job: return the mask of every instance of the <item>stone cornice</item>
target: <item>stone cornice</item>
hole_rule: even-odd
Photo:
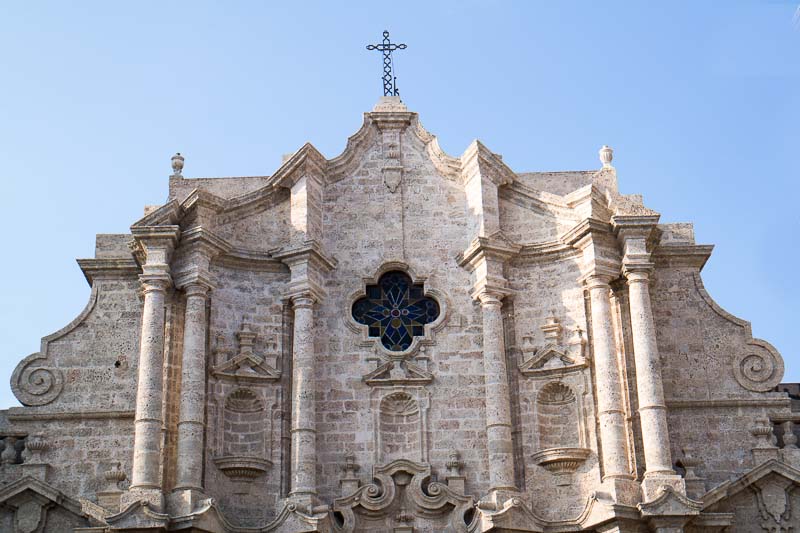
[[[416,114],[412,112],[404,111],[373,111],[366,114],[373,123],[381,130],[392,129],[404,129],[410,125]]]
[[[471,270],[476,264],[485,259],[493,259],[505,262],[518,254],[523,246],[511,242],[501,235],[496,234],[488,237],[477,237],[472,241],[467,249],[456,256],[456,261],[459,266]]]
[[[488,178],[499,187],[513,183],[516,179],[516,175],[503,161],[499,156],[490,150],[478,140],[474,140],[461,157],[462,181],[466,183],[479,174]]]
[[[181,208],[178,200],[173,200],[158,208],[141,218],[132,225],[132,229],[142,227],[153,227],[163,225],[172,225],[177,223],[181,214]]]
[[[307,240],[301,246],[291,247],[284,247],[271,251],[270,254],[273,258],[291,267],[294,264],[305,262],[310,263],[326,271],[332,270],[336,267],[337,263],[335,259],[324,254],[318,242],[313,240]]]
[[[90,286],[93,284],[94,279],[135,277],[141,272],[138,263],[131,257],[129,258],[108,258],[78,259],[76,260]]]
[[[615,234],[622,238],[648,238],[656,227],[660,218],[659,214],[645,215],[622,215],[614,214],[611,219]]]
[[[180,227],[176,225],[148,226],[139,226],[133,225],[130,230],[137,241],[148,243],[148,242],[169,244],[176,245],[180,236]]]
[[[201,226],[197,226],[181,232],[181,248],[188,248],[194,251],[199,251],[205,254],[210,258],[230,252],[232,247],[227,241],[218,236],[212,231]]]
[[[284,187],[291,188],[301,177],[306,177],[320,182],[324,182],[328,163],[324,156],[310,143],[306,143],[286,161],[270,178],[270,183]]]
[[[33,412],[30,408],[11,407],[8,411],[8,419],[13,422],[44,421],[74,421],[79,422],[85,420],[116,419],[123,420],[133,419],[135,415],[135,411],[59,411],[37,411]]]
[[[775,459],[771,459],[759,465],[735,479],[723,483],[710,491],[703,496],[703,509],[708,509],[715,504],[723,500],[728,499],[751,486],[761,479],[773,473],[776,473],[796,483],[800,484],[800,471],[786,464]]]
[[[196,188],[189,193],[189,194],[180,204],[183,210],[187,212],[198,207],[204,207],[216,213],[223,211],[229,202],[227,200],[205,190]]]
[[[216,264],[231,268],[283,273],[288,271],[287,265],[272,256],[271,253],[234,247],[228,252],[216,257],[213,261]]]
[[[692,267],[702,270],[702,269],[710,257],[714,247],[713,245],[679,245],[671,244],[657,246],[652,253],[652,258],[657,267]]]
[[[513,259],[516,261],[528,261],[532,262],[541,261],[551,261],[573,257],[580,252],[571,246],[559,241],[550,241],[546,242],[522,245],[518,255]]]
[[[582,221],[566,232],[560,238],[561,242],[567,245],[580,249],[585,244],[586,238],[595,235],[601,235],[608,236],[612,235],[612,228],[610,223],[592,218],[587,218]]]

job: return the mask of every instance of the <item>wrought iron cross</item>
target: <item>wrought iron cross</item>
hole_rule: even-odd
[[[367,50],[378,50],[383,52],[383,67],[384,73],[382,78],[384,91],[384,96],[399,96],[399,91],[396,85],[396,79],[392,71],[393,67],[392,52],[399,49],[402,50],[407,48],[407,44],[395,44],[390,42],[388,31],[384,31],[382,43],[374,45],[367,45]]]

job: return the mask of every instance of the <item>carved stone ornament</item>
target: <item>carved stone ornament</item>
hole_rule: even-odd
[[[534,453],[532,459],[535,463],[556,475],[560,481],[564,475],[574,473],[589,456],[591,454],[591,450],[583,448],[551,448]],[[564,478],[568,482],[570,478]],[[557,484],[560,484],[557,479]]]
[[[400,458],[384,466],[376,466],[373,470],[373,482],[359,488],[352,494],[335,500],[333,504],[333,529],[337,532],[348,532],[361,531],[365,524],[376,526],[382,522],[384,526],[381,531],[392,531],[392,526],[414,523],[419,530],[457,532],[466,531],[468,526],[465,517],[475,504],[472,497],[458,494],[442,483],[431,481],[431,467],[427,465]]]
[[[15,515],[15,527],[17,533],[34,533],[38,529],[43,517],[43,509],[41,503],[33,499],[21,504],[17,509]]]
[[[235,481],[248,481],[259,477],[267,472],[272,465],[271,462],[265,459],[250,457],[217,457],[213,459],[217,467],[228,477]]]
[[[43,365],[48,358],[40,353],[34,353],[21,361],[12,375],[11,386],[15,395],[23,405],[34,406],[46,405],[56,399],[63,389],[63,373],[58,369]]]
[[[520,372],[527,376],[543,376],[573,372],[587,368],[588,364],[585,355],[586,338],[582,329],[578,326],[569,340],[565,345],[560,343],[561,325],[554,316],[549,316],[541,329],[545,337],[545,344],[542,348],[535,346],[532,336],[524,336],[521,348],[523,359],[519,366]]]
[[[783,376],[784,368],[782,358],[773,351],[765,348],[761,350],[755,350],[738,355],[735,359],[733,369],[736,380],[746,389],[757,392],[765,392],[774,389],[780,382]]]
[[[236,356],[216,366],[211,369],[212,374],[218,378],[247,383],[274,381],[280,379],[281,372],[266,362],[264,357],[254,353],[254,346],[257,334],[252,331],[252,326],[245,322],[237,334],[239,342],[239,351]],[[219,347],[215,350],[216,354],[225,353]],[[268,346],[277,346],[273,341]],[[220,343],[219,336],[216,342]]]

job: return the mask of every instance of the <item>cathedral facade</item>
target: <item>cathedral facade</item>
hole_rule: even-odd
[[[620,195],[610,147],[601,148],[599,170],[517,173],[477,140],[459,157],[448,156],[397,96],[382,97],[339,157],[327,159],[308,143],[286,159],[271,177],[183,178],[184,157],[173,156],[167,202],[147,209],[126,235],[97,235],[95,258],[77,260],[92,290],[86,308],[72,323],[43,339],[40,351],[22,359],[10,379],[21,406],[0,411],[0,530],[19,533],[204,531],[216,533],[251,532],[800,532],[800,409],[796,389],[780,386],[784,361],[770,343],[752,337],[749,323],[728,314],[705,292],[700,273],[713,248],[695,243],[691,224],[662,224],[638,195]]]

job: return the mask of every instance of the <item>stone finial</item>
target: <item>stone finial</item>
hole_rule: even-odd
[[[254,355],[254,346],[257,335],[256,333],[252,331],[252,326],[247,322],[243,322],[240,330],[236,334],[239,341],[239,355]]]
[[[355,462],[356,458],[355,455],[350,454],[345,457],[345,462],[342,468],[344,475],[340,480],[341,496],[348,496],[355,492],[359,487],[360,482],[356,474],[360,469],[359,465]]]
[[[171,163],[173,171],[173,175],[178,176],[182,176],[182,170],[184,166],[184,157],[180,153],[176,153],[171,159]]]
[[[758,442],[755,448],[762,449],[770,449],[775,448],[772,424],[768,418],[761,418],[756,421],[756,425],[751,430],[751,434],[757,438]]]
[[[107,484],[106,491],[114,491],[119,490],[119,483],[125,480],[126,476],[125,472],[120,467],[119,461],[112,464],[110,469],[106,470],[103,474]]]
[[[462,473],[462,470],[465,465],[460,456],[459,452],[454,451],[449,454],[449,460],[445,465],[448,471],[446,478],[447,484],[453,491],[459,494],[464,494],[465,488],[465,477]]]
[[[599,152],[600,161],[602,162],[603,168],[607,168],[612,167],[611,163],[613,159],[613,149],[606,145],[603,145]]]
[[[545,320],[545,324],[540,327],[548,344],[558,344],[561,335],[562,327],[552,312]]]
[[[25,444],[26,448],[30,453],[30,457],[29,462],[34,463],[38,463],[42,462],[42,453],[50,446],[44,436],[36,434],[27,439]]]

